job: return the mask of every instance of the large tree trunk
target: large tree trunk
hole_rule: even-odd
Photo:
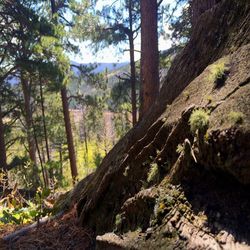
[[[1,103],[0,106],[0,170],[6,171],[7,169],[7,163],[6,150],[5,146],[4,131],[3,116],[1,107]]]
[[[144,115],[154,103],[159,93],[159,59],[158,42],[157,19],[157,11],[158,9],[157,4],[157,0],[141,0],[141,85],[140,98],[141,102],[140,113],[140,120]]]
[[[134,49],[134,44],[133,29],[132,10],[132,1],[130,0],[129,3],[129,24],[130,28],[129,38],[130,56],[130,65],[131,79],[130,77],[131,83],[131,92],[132,110],[132,123],[134,127],[137,121],[137,107],[136,102],[137,104],[136,91],[136,70],[135,66]]]

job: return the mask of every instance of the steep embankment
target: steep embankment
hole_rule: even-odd
[[[189,44],[176,58],[165,80],[158,100],[142,121],[117,144],[103,161],[97,171],[82,181],[58,203],[59,209],[77,203],[78,215],[83,226],[91,228],[97,237],[92,243],[92,234],[81,230],[74,225],[75,221],[74,214],[70,214],[58,221],[53,221],[27,236],[7,244],[14,249],[23,246],[46,249],[50,243],[56,249],[68,248],[73,249],[93,248],[102,249],[233,249],[250,249],[250,84],[250,2],[243,0],[223,0],[202,14],[197,21]]]
[[[181,248],[201,248],[210,247],[214,249],[250,246],[249,223],[249,200],[250,166],[249,162],[250,126],[249,102],[250,56],[250,1],[224,0],[202,14],[196,24],[189,44],[175,60],[165,80],[158,101],[142,121],[119,142],[104,160],[96,172],[81,188],[78,211],[82,225],[91,227],[99,235],[106,235],[97,237],[97,245],[101,249],[119,245],[129,248],[144,249],[166,249],[166,246]],[[191,131],[189,120],[192,114],[196,133]],[[198,108],[202,109],[198,115],[198,124],[196,128],[196,119],[194,111]],[[104,234],[115,231],[124,237]]]

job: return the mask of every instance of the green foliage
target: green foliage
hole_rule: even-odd
[[[35,197],[32,201],[28,201],[23,197],[20,194],[17,189],[17,186],[15,186],[11,193],[6,196],[0,200],[0,224],[23,224],[30,223],[42,217],[51,213],[50,209],[46,207],[44,202],[49,195],[51,190],[47,189],[38,188]]]
[[[121,225],[122,223],[122,215],[121,214],[117,214],[115,220],[115,224],[117,230]]]
[[[189,119],[189,123],[191,128],[191,130],[194,134],[197,130],[201,131],[205,131],[207,129],[209,122],[209,113],[203,109],[201,108],[193,111]]]
[[[152,163],[150,166],[150,170],[149,170],[147,178],[147,182],[151,182],[156,180],[159,176],[159,169],[157,164],[156,163]]]
[[[226,66],[226,62],[224,60],[220,60],[220,61],[214,64],[210,67],[210,71],[209,80],[217,85],[221,85],[222,84],[226,74],[228,71],[228,67]]]
[[[127,41],[130,35],[132,34],[134,40],[137,35],[136,29],[138,31],[140,24],[140,6],[138,1],[134,0],[126,0],[122,1],[115,1],[113,4],[104,6],[101,11],[98,11],[97,14],[102,17],[102,23],[96,26],[96,30],[91,34],[93,35],[92,39],[95,43],[96,48],[98,49],[109,46],[110,44],[116,45],[121,44]],[[131,15],[128,15],[130,11]]]
[[[191,25],[191,19],[190,12],[191,14],[190,5],[185,4],[188,1],[184,0],[181,0],[176,3],[176,5],[173,10],[172,15],[178,8],[182,8],[180,16],[175,18],[170,16],[171,20],[170,26],[170,30],[172,31],[171,35],[171,39],[176,46],[179,47],[183,47],[188,41],[191,35],[192,26]],[[185,5],[181,5],[184,3]]]
[[[244,119],[244,114],[242,112],[238,112],[232,111],[228,114],[228,118],[231,123],[236,124],[242,124]]]
[[[101,154],[102,153],[96,152],[94,154],[94,163],[96,167],[100,167],[99,166],[101,163],[103,158]]]
[[[184,150],[183,144],[178,144],[177,147],[176,152],[179,154],[181,154]]]

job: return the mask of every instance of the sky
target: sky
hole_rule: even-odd
[[[69,55],[71,60],[80,63],[111,63],[128,62],[129,60],[129,53],[128,51],[120,52],[118,51],[117,47],[111,46],[107,48],[103,49],[98,52],[97,53],[91,50],[91,46],[87,46],[91,43],[89,42],[86,42],[79,44],[80,49],[80,53],[76,55]],[[165,50],[171,47],[171,40],[166,40],[162,37],[159,37],[159,50]],[[99,3],[98,8],[100,8],[100,10],[103,5],[106,5],[111,3],[115,0],[100,0]],[[140,36],[139,34],[134,43],[135,43],[135,50],[141,51],[140,50]],[[163,4],[166,4],[175,2],[175,0],[163,0]],[[140,54],[139,52],[135,52],[135,58],[136,60],[140,59]],[[128,45],[126,45],[121,49],[124,50],[128,49]],[[167,28],[167,26],[165,26],[165,31]]]

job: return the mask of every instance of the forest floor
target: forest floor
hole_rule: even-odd
[[[72,209],[71,211],[65,214],[61,217],[51,221],[34,229],[30,231],[25,235],[12,240],[7,243],[3,241],[3,237],[21,228],[21,226],[11,225],[7,225],[0,227],[0,250],[11,249],[30,250],[41,249],[45,250],[52,249],[50,250],[63,249],[87,249],[91,248],[92,242],[92,238],[89,232],[78,225],[77,220],[76,210]]]

